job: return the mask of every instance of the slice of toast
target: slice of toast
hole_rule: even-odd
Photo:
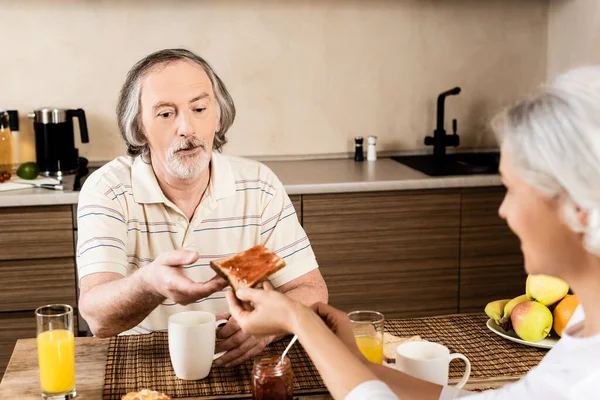
[[[415,341],[422,341],[421,337],[417,335],[410,337],[400,337],[392,335],[384,331],[384,360],[389,363],[395,363],[396,353],[396,349],[401,343]]]
[[[171,398],[163,393],[146,389],[144,389],[138,392],[131,392],[122,397],[122,400],[171,400]]]
[[[271,275],[281,269],[286,265],[283,259],[269,250],[263,245],[258,245],[232,256],[216,260],[210,262],[211,268],[219,275],[226,279],[230,284],[234,291],[236,291],[241,288],[250,288],[254,287],[259,283],[265,280]]]

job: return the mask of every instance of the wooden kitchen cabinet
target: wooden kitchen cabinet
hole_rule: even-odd
[[[36,338],[36,319],[33,311],[28,312],[8,313],[0,313],[0,379],[4,374],[5,369],[9,361],[17,339],[26,338]]]
[[[461,204],[460,280],[459,312],[482,312],[487,303],[494,300],[515,297],[525,293],[525,286],[526,274],[524,270],[523,259],[518,238],[510,230],[505,221],[498,216],[498,209],[502,201],[505,192],[503,188],[480,188],[476,189],[463,189]]]
[[[382,312],[389,318],[421,316],[454,313],[458,312],[458,266],[460,222],[460,191],[431,191],[410,191],[309,195],[302,195],[302,203],[304,228],[310,240],[329,290],[329,303],[345,311],[370,309]]]
[[[68,205],[53,206],[13,207],[0,208],[0,274],[2,285],[0,293],[0,377],[3,374],[17,339],[22,338],[35,337],[36,322],[34,312],[37,307],[53,303],[61,303],[76,306],[76,283],[72,207]]]
[[[34,310],[41,305],[50,304],[63,304],[76,305],[75,288],[75,258],[56,258],[54,259],[16,260],[0,261],[0,275],[2,279],[2,289],[0,293],[0,312],[9,311]]]
[[[0,260],[32,259],[62,257],[74,257],[72,217],[71,207],[67,205],[55,206],[15,207],[0,208],[0,224],[5,228],[0,231]]]
[[[40,206],[18,207],[8,207],[0,208],[0,222],[4,227],[9,228],[2,231],[14,232],[49,231],[72,230],[72,207],[68,205],[58,205],[54,206]]]

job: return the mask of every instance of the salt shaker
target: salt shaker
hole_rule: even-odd
[[[355,153],[354,160],[360,162],[364,161],[363,154],[363,137],[359,136],[355,138]]]
[[[376,145],[377,136],[369,136],[368,139],[368,145],[367,160],[369,161],[373,161],[377,160]]]

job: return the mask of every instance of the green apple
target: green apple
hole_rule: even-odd
[[[516,305],[512,311],[511,316],[512,327],[516,333],[521,339],[532,342],[538,342],[548,336],[553,326],[553,316],[551,311],[544,305],[538,302],[532,301],[525,301]]]

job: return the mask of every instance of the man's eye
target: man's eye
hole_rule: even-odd
[[[170,117],[173,113],[171,112],[164,112],[159,114],[159,117],[166,119]]]
[[[197,108],[194,110],[198,113],[201,113],[205,111],[207,109],[205,108]]]

